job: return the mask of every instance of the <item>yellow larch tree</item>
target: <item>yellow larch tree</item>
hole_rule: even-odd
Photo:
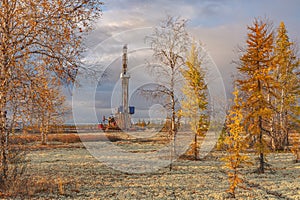
[[[273,55],[273,34],[268,25],[268,23],[260,19],[256,19],[252,26],[248,26],[248,37],[246,42],[247,46],[240,58],[240,62],[238,67],[238,71],[240,76],[236,83],[239,89],[243,98],[243,103],[244,121],[244,125],[248,134],[252,136],[256,152],[259,156],[259,165],[258,172],[264,173],[265,169],[265,161],[266,163],[265,155],[268,151],[268,147],[266,139],[270,133],[270,123],[273,111],[270,99],[276,87],[276,82],[272,73],[274,72],[275,67],[273,63],[274,58]]]
[[[228,154],[221,159],[225,162],[225,166],[228,170],[228,177],[230,185],[228,192],[235,198],[236,190],[239,187],[244,188],[243,184],[242,175],[238,170],[244,165],[250,164],[248,155],[243,154],[248,146],[248,142],[246,133],[244,129],[243,120],[242,108],[241,104],[242,100],[239,96],[239,93],[236,87],[233,93],[234,97],[234,104],[230,110],[226,120],[227,124],[227,128],[228,134],[225,138],[224,143]]]
[[[300,61],[295,52],[294,43],[290,42],[284,22],[281,22],[277,32],[277,38],[276,36],[274,55],[275,55],[274,62],[276,66],[274,73],[275,78],[278,83],[278,88],[275,90],[276,96],[273,101],[274,103],[274,112],[271,136],[272,140],[272,146],[274,150],[283,150],[285,146],[289,145],[288,137],[289,133],[293,129],[292,124],[299,124],[299,95],[300,83],[299,74],[296,73],[300,71],[299,70]]]
[[[193,153],[194,155],[194,159],[197,160],[198,158],[198,143],[197,136],[204,136],[208,129],[208,114],[204,112],[207,111],[207,107],[208,103],[207,98],[207,85],[205,82],[205,72],[201,65],[201,56],[199,50],[196,49],[196,45],[193,44],[188,57],[186,64],[187,68],[182,70],[182,74],[185,79],[185,83],[182,90],[185,97],[181,104],[181,115],[187,119],[188,119],[189,124],[194,135],[194,140],[192,146]]]

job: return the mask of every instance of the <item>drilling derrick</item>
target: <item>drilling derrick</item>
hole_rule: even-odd
[[[127,45],[124,45],[123,47],[122,66],[122,71],[120,75],[121,82],[122,86],[122,103],[119,109],[119,116],[118,125],[121,129],[126,130],[130,128],[131,124],[130,114],[129,111],[128,92],[129,82],[130,76],[127,72],[127,64],[128,60],[127,55]]]

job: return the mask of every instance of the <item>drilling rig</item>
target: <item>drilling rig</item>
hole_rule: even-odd
[[[129,82],[130,76],[127,71],[128,58],[127,55],[127,45],[124,45],[123,47],[122,64],[122,71],[120,75],[121,82],[122,86],[122,102],[120,107],[116,110],[118,110],[116,114],[116,122],[118,127],[123,130],[127,130],[130,129],[131,125],[131,114],[134,114],[134,107],[130,106],[129,105],[129,100],[128,95],[129,89],[128,91],[129,86]]]
[[[122,71],[120,75],[121,83],[122,95],[121,104],[117,109],[117,111],[114,116],[110,116],[107,120],[105,116],[103,116],[102,122],[103,123],[99,124],[98,128],[103,130],[104,131],[118,131],[122,130],[126,131],[130,129],[131,127],[131,116],[135,111],[135,107],[131,106],[129,106],[129,82],[130,76],[127,71],[128,58],[127,55],[127,45],[123,45],[122,66]],[[106,125],[106,121],[108,122]]]

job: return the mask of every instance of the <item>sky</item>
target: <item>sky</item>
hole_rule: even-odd
[[[197,40],[200,40],[216,67],[223,81],[227,97],[232,90],[232,76],[236,71],[236,65],[232,62],[238,59],[237,54],[238,46],[245,45],[247,33],[247,26],[251,24],[255,17],[266,17],[273,21],[275,28],[279,25],[280,21],[284,21],[290,38],[296,41],[300,41],[300,26],[299,22],[300,16],[300,1],[296,0],[253,0],[249,1],[243,0],[153,0],[104,0],[103,12],[102,16],[95,24],[95,29],[87,36],[86,45],[88,50],[85,56],[84,61],[105,71],[106,76],[102,78],[99,77],[95,83],[90,83],[86,80],[80,80],[83,86],[68,97],[69,102],[73,104],[73,112],[76,108],[78,114],[74,116],[81,122],[97,121],[90,118],[97,119],[101,116],[113,113],[113,109],[118,106],[120,97],[119,75],[121,71],[121,66],[122,44],[128,44],[129,58],[129,68],[132,74],[132,85],[137,84],[144,84],[156,82],[150,77],[144,69],[146,62],[152,61],[150,48],[144,42],[145,35],[150,34],[153,27],[157,26],[167,15],[180,17],[188,20],[187,27],[188,32]],[[150,116],[159,106],[155,103],[145,103],[144,108],[141,102],[147,101],[136,96],[136,92],[132,91],[132,103],[142,110],[146,111]],[[136,113],[136,118],[142,118],[145,113]],[[136,90],[137,86],[131,90]]]

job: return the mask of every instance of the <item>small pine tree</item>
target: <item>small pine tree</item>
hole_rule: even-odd
[[[241,100],[238,96],[239,94],[237,89],[235,89],[234,93],[234,104],[230,111],[229,115],[227,115],[227,122],[228,122],[227,126],[229,134],[225,139],[224,143],[227,147],[228,155],[221,159],[225,162],[225,166],[228,170],[228,175],[230,186],[228,191],[235,199],[236,189],[239,187],[244,188],[243,184],[242,186],[243,181],[241,177],[241,173],[239,172],[239,168],[244,164],[249,164],[249,157],[241,153],[245,151],[248,146],[246,135],[242,122],[243,118],[242,110],[240,104]]]

